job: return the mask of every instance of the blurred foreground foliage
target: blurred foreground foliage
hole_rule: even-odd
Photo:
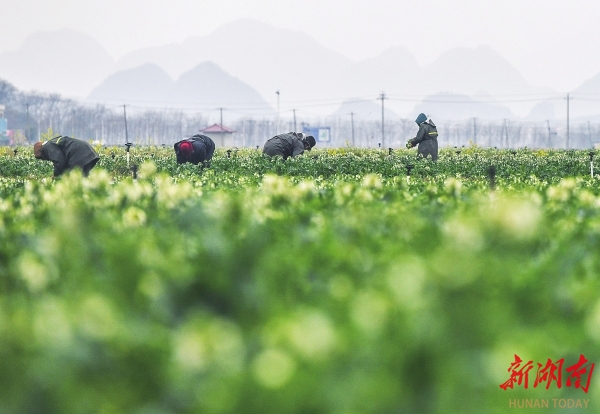
[[[391,156],[375,151],[326,151],[287,162],[265,159],[254,153],[219,153],[209,168],[176,165],[166,150],[132,155],[132,163],[140,163],[137,180],[131,178],[121,151],[108,148],[88,179],[75,172],[51,182],[49,165],[33,160],[29,154],[1,156],[0,213],[0,413],[456,413],[507,412],[509,398],[587,398],[591,407],[600,405],[600,383],[593,378],[589,394],[575,388],[532,388],[536,367],[529,373],[530,388],[501,389],[515,354],[536,364],[565,357],[565,367],[575,363],[581,353],[592,362],[600,361],[600,255],[600,193],[597,180],[585,176],[585,154],[484,153],[446,155],[480,158],[480,165],[452,173],[453,163],[415,161],[413,152]],[[513,157],[539,159],[540,170],[555,168],[543,158],[554,156],[563,169],[545,177],[530,171],[501,174],[503,164],[518,171]],[[486,165],[497,156],[498,172],[495,192],[489,188]],[[560,179],[573,160],[583,163],[582,172]],[[413,165],[410,178],[403,165]],[[4,173],[13,164],[13,176]]]

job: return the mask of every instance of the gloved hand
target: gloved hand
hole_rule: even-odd
[[[412,141],[413,140],[408,140],[406,144],[406,148],[409,149],[413,147],[414,147],[414,145]]]

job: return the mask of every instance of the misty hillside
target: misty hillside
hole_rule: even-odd
[[[109,103],[135,103],[141,105],[160,105],[171,100],[174,87],[174,82],[165,71],[156,65],[148,63],[138,67],[117,72],[107,78],[89,94],[89,99]]]
[[[97,85],[114,70],[115,61],[101,45],[91,37],[83,33],[68,29],[62,29],[57,31],[47,32],[39,32],[28,37],[17,51],[4,52],[0,54],[0,77],[7,80],[20,89],[25,90],[35,90],[52,93],[82,97],[87,95],[92,88]]]
[[[175,83],[166,72],[155,64],[145,64],[135,68],[120,71],[110,76],[91,92],[88,99],[110,103],[124,103],[133,104],[137,106],[183,108],[192,106],[196,107],[200,106],[206,109],[214,109],[218,106],[225,107],[229,110],[245,111],[249,115],[273,115],[274,111],[253,88],[228,74],[211,62],[204,62],[180,76]]]
[[[470,113],[472,117],[488,118],[498,112],[499,107],[511,108],[507,111],[500,111],[502,118],[509,116],[527,116],[536,102],[532,99],[554,93],[550,88],[531,86],[520,73],[501,56],[488,46],[480,46],[476,48],[456,48],[449,50],[424,68],[424,82],[428,83],[427,94],[433,95],[443,92],[449,92],[453,94],[471,96],[461,105],[443,110],[458,115],[462,111]],[[488,102],[483,106],[478,106],[474,101]],[[444,105],[436,105],[437,110]]]
[[[350,120],[352,116],[355,121],[376,121],[380,122],[382,117],[382,106],[380,100],[372,99],[368,100],[360,99],[349,99],[351,100],[344,101],[337,111],[331,114],[331,116],[344,118]],[[385,110],[384,116],[388,118],[388,119],[401,117],[396,112],[388,108],[384,108]]]
[[[422,70],[415,58],[408,50],[402,47],[394,47],[386,50],[376,57],[363,60],[352,65],[348,71],[344,74],[345,80],[344,84],[357,96],[366,96],[370,95],[375,98],[380,92],[403,94],[421,94],[424,86],[420,80],[422,76]]]
[[[524,119],[531,121],[542,121],[556,119],[558,111],[555,102],[550,100],[546,100],[538,103],[531,109],[529,113]]]
[[[257,91],[247,84],[233,77],[211,62],[203,62],[189,71],[182,74],[175,83],[172,98],[172,102],[179,102],[183,105],[190,104],[200,105],[212,109],[217,106],[226,107],[227,110],[249,115],[258,115],[271,116],[275,114],[274,110],[262,97]]]
[[[446,52],[424,68],[422,80],[432,92],[447,91],[471,95],[483,92],[493,95],[520,94],[534,93],[543,91],[542,89],[528,84],[524,77],[502,57],[491,48],[487,46],[480,46],[476,48],[454,48]]]
[[[572,110],[575,117],[589,118],[592,116],[596,116],[600,115],[600,72],[599,74],[590,79],[586,80],[580,87],[571,92],[572,101],[570,101],[570,109]]]
[[[573,90],[569,94],[569,102],[568,107],[570,119],[575,122],[597,121],[600,117],[600,72],[599,74],[583,82],[581,86]],[[537,121],[542,121],[550,119],[561,119],[566,120],[567,114],[567,98],[566,94],[556,94],[551,98],[535,105],[526,119]]]
[[[453,94],[449,93],[440,93],[425,97],[422,103],[416,106],[413,111],[414,114],[425,113],[430,117],[436,121],[453,121],[477,118],[483,120],[498,120],[506,118],[510,119],[514,118],[514,114],[507,107],[475,100],[466,95]]]

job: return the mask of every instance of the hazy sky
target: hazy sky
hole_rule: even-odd
[[[29,34],[68,27],[91,35],[115,58],[141,47],[179,42],[192,35],[206,35],[223,24],[243,18],[252,18],[280,27],[294,28],[306,32],[319,42],[356,60],[374,56],[391,46],[403,46],[409,49],[422,64],[431,62],[446,50],[459,46],[475,47],[486,43],[507,59],[532,84],[550,86],[562,92],[568,92],[586,80],[600,73],[600,56],[597,43],[600,39],[600,2],[593,0],[291,0],[177,0],[1,0],[0,52],[17,49]]]

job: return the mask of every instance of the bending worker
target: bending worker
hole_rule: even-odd
[[[212,159],[215,149],[215,142],[209,137],[201,134],[197,134],[193,136],[180,141],[174,144],[174,148],[178,164],[189,162],[196,165],[202,162],[207,162]]]
[[[59,136],[47,141],[34,143],[34,155],[37,159],[51,161],[54,166],[54,177],[58,177],[65,172],[75,168],[80,168],[84,176],[88,176],[91,169],[95,166],[99,159],[98,155],[92,146],[87,142],[66,136]]]
[[[310,151],[316,144],[315,138],[311,135],[306,136],[302,133],[290,132],[289,133],[281,134],[273,137],[266,142],[263,149],[263,154],[271,156],[281,156],[284,160],[290,157],[294,157],[303,154],[305,150]]]
[[[415,121],[419,127],[418,134],[407,142],[407,148],[411,148],[418,145],[418,154],[425,158],[430,155],[433,161],[437,161],[438,157],[438,134],[436,126],[431,119],[430,119],[423,113],[418,115]]]

